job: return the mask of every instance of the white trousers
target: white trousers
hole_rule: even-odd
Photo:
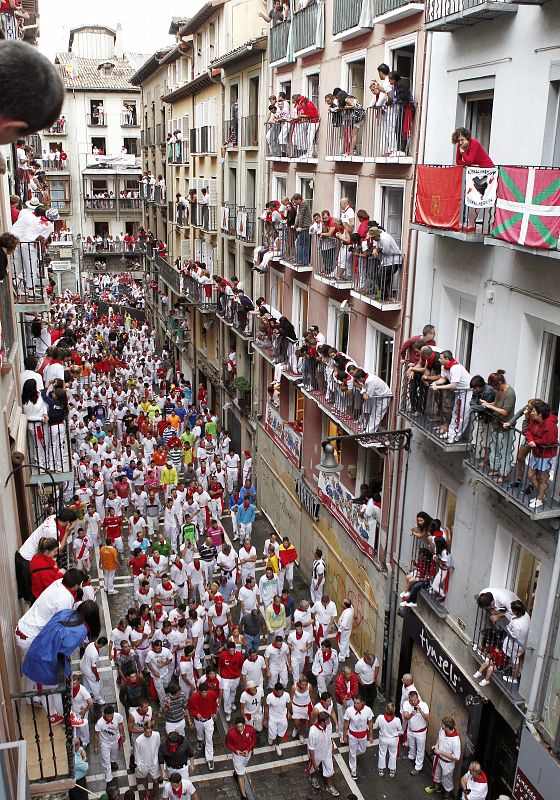
[[[250,759],[251,755],[243,756],[234,753],[232,756],[233,766],[234,771],[236,775],[244,775],[246,772],[246,767]]]
[[[425,755],[426,731],[419,733],[412,732],[408,726],[407,733],[407,740],[409,747],[408,759],[415,762],[415,769],[419,771],[422,769]]]
[[[292,672],[294,684],[298,681],[303,671],[305,664],[305,655],[301,658],[296,658],[294,654],[292,654],[291,658]]]
[[[268,725],[268,738],[269,744],[273,744],[277,737],[281,738],[285,736],[287,730],[288,724],[287,718],[276,719],[269,716]]]
[[[288,564],[285,569],[280,569],[278,580],[279,584],[280,592],[283,591],[285,579],[288,583],[288,587],[291,589],[293,588],[293,584],[294,562]]]
[[[321,582],[318,589],[315,589],[315,583],[313,580],[310,586],[311,606],[322,599],[323,593],[324,581]]]
[[[153,536],[159,532],[159,517],[152,517],[148,516],[146,520],[148,530],[150,536]]]
[[[281,666],[271,666],[270,671],[270,677],[268,681],[268,686],[273,689],[277,681],[281,682],[284,687],[287,687],[288,681],[288,672],[287,667],[285,664]]]
[[[366,751],[367,743],[367,736],[360,738],[354,736],[349,731],[348,736],[349,758],[349,767],[351,772],[355,774],[357,767],[357,756],[364,753]]]
[[[439,757],[437,761],[433,776],[434,783],[440,783],[444,789],[448,793],[453,791],[453,777],[455,765],[455,761],[449,762],[445,762]]]
[[[222,682],[224,702],[224,710],[226,714],[231,714],[233,703],[234,705],[236,694],[240,680],[239,678],[229,679],[231,678],[222,678]]]
[[[344,629],[340,631],[339,650],[339,661],[348,658],[350,654],[350,647],[351,629]]]
[[[198,741],[204,743],[205,754],[205,758],[207,762],[213,761],[214,756],[213,741],[214,722],[212,718],[205,721],[194,720],[197,738]]]
[[[252,530],[252,523],[238,523],[239,536],[242,541],[246,538],[250,538]]]
[[[388,755],[388,766],[389,770],[394,771],[396,770],[396,765],[398,745],[398,737],[386,738],[379,737],[378,769],[385,769],[386,765],[387,753]]]
[[[104,569],[103,574],[104,588],[106,592],[110,592],[114,591],[114,584],[115,570],[108,570]]]
[[[96,680],[94,675],[88,676],[86,673],[82,672],[82,682],[85,687],[91,695],[94,703],[98,701],[101,697],[101,680],[99,681]]]
[[[177,732],[183,736],[185,735],[185,721],[184,719],[178,722],[165,722],[165,729],[167,734],[173,731]]]
[[[113,777],[111,763],[117,760],[118,754],[118,742],[106,743],[102,740],[100,744],[100,751],[102,764],[106,783],[112,782]]]
[[[156,678],[156,677],[152,675],[153,684],[157,694],[161,706],[165,702],[165,698],[166,694],[164,686],[164,678],[160,676],[160,677]]]

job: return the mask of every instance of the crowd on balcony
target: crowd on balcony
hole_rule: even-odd
[[[64,115],[60,115],[56,121],[53,125],[48,128],[48,133],[53,134],[66,134],[66,126],[67,122]]]
[[[319,113],[317,107],[312,100],[298,93],[288,99],[285,92],[279,92],[278,96],[272,94],[269,98],[268,115],[265,122],[266,126],[267,155],[283,157],[315,158],[317,154],[317,139],[319,120]]]
[[[418,596],[422,590],[426,590],[438,602],[443,604],[449,588],[450,577],[453,566],[451,555],[452,532],[448,527],[443,528],[440,519],[432,518],[427,512],[419,511],[416,517],[416,525],[411,529],[412,545],[412,559],[411,568],[405,579],[405,588],[401,595],[401,607],[416,607]]]
[[[175,129],[174,131],[167,134],[166,141],[167,157],[169,162],[181,162],[182,158],[182,141],[183,143],[182,132],[180,129]]]
[[[472,677],[480,680],[480,686],[489,685],[495,672],[507,684],[518,684],[523,665],[531,621],[525,605],[514,592],[501,588],[490,587],[482,590],[477,597],[477,603],[479,610],[477,629],[473,638],[473,650],[482,662]]]
[[[140,192],[140,196],[148,200],[152,200],[159,199],[160,202],[164,202],[166,197],[166,182],[164,176],[160,174],[157,176],[150,171],[144,172],[140,182],[141,187]]]
[[[94,253],[102,251],[115,252],[133,252],[140,240],[140,236],[133,233],[124,233],[122,231],[114,236],[107,231],[102,234],[98,234],[93,236],[88,235],[84,238],[83,243],[84,253]]]
[[[5,257],[10,256],[13,263],[12,282],[16,296],[20,297],[22,301],[35,299],[40,300],[43,296],[43,290],[46,285],[46,277],[44,273],[44,256],[45,246],[54,232],[54,223],[60,218],[57,209],[46,209],[38,199],[34,198],[24,203],[19,210],[16,203],[11,205],[13,223],[8,234],[3,235]]]
[[[547,402],[533,397],[516,413],[515,409],[517,401],[515,390],[507,381],[505,371],[498,369],[487,377],[472,374],[453,357],[452,351],[436,347],[435,332],[433,325],[426,325],[421,334],[409,338],[401,345],[400,353],[404,369],[403,408],[422,426],[447,443],[468,442],[470,447],[469,461],[497,484],[519,498],[529,498],[528,507],[538,512],[554,493],[558,451],[558,420]],[[516,422],[522,418],[521,430],[516,430]]]
[[[55,163],[56,152],[52,153],[52,163],[49,155],[49,163],[45,166],[44,156],[35,153],[33,147],[25,143],[24,139],[18,139],[16,143],[16,153],[17,171],[20,187],[20,199],[24,202],[31,199],[37,199],[41,204],[50,205],[50,191],[48,182],[45,175],[44,169]],[[66,154],[56,150],[58,154],[58,165],[60,163],[63,155],[66,160]]]
[[[60,170],[65,168],[68,156],[61,146],[60,148],[53,144],[50,149],[44,148],[41,153],[42,169]]]

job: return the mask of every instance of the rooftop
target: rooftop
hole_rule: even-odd
[[[71,52],[58,52],[55,57],[55,63],[59,69],[65,88],[80,91],[94,90],[115,91],[136,91],[129,81],[135,73],[152,56],[128,52],[124,54],[123,58],[111,58],[108,62],[115,66],[110,74],[100,70],[100,66],[107,63],[107,59],[95,59],[74,57]]]

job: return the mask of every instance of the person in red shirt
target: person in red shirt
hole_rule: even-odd
[[[316,158],[316,141],[319,119],[318,109],[314,103],[303,95],[295,94],[292,98],[292,103],[294,106],[298,120],[294,126],[293,135],[292,137],[297,148],[306,148],[305,158]]]
[[[227,721],[231,721],[231,711],[233,706],[241,675],[241,670],[245,659],[242,653],[236,651],[236,645],[232,640],[228,641],[226,649],[221,652],[218,661],[218,667],[222,682],[224,698],[224,709]]]
[[[456,164],[463,166],[475,166],[488,168],[495,167],[493,162],[479,141],[473,137],[471,131],[465,128],[457,128],[453,133],[451,139],[452,143],[457,145],[456,156]]]
[[[191,729],[195,728],[196,732],[199,750],[204,749],[209,771],[214,771],[214,758],[213,741],[214,723],[217,717],[218,707],[218,694],[214,691],[209,689],[207,683],[203,682],[198,685],[198,690],[190,696],[186,710],[188,724]]]
[[[36,600],[45,589],[53,582],[63,577],[64,572],[59,569],[56,560],[59,550],[59,546],[58,541],[54,538],[48,537],[44,537],[39,540],[37,553],[32,558],[30,562],[29,567],[31,578],[31,593],[33,600]]]
[[[106,537],[111,540],[112,545],[117,549],[119,555],[123,555],[122,524],[122,518],[115,515],[114,510],[110,509],[103,522],[103,526],[105,530]]]
[[[128,565],[131,576],[133,579],[139,577],[147,563],[147,557],[140,547],[135,547],[133,554],[129,560]]]
[[[245,780],[246,768],[257,740],[257,735],[255,729],[251,726],[247,724],[242,716],[235,717],[235,726],[230,729],[226,735],[225,745],[232,753],[234,776],[238,783],[241,800],[247,800],[245,784]]]
[[[165,466],[167,462],[168,455],[164,445],[160,444],[156,450],[153,455],[153,460],[156,466],[161,467]]]
[[[335,696],[338,708],[338,719],[343,721],[346,709],[351,705],[353,700],[359,693],[359,683],[356,675],[349,666],[344,666],[342,671],[337,677],[335,683]],[[340,726],[343,723],[339,722]]]
[[[124,474],[120,474],[115,481],[113,485],[118,497],[125,501],[126,501],[125,506],[127,504],[130,494],[130,486],[129,482]]]

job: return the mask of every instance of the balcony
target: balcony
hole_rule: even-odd
[[[255,223],[256,209],[242,206],[238,206],[236,214],[236,239],[248,244],[253,244],[255,241]]]
[[[183,275],[182,292],[188,299],[202,313],[214,313],[217,309],[217,292],[216,287],[212,280],[199,281],[195,276],[191,274]]]
[[[560,484],[555,464],[559,447],[555,445],[543,449],[542,453],[536,453],[534,458],[542,458],[543,467],[548,474],[546,489],[542,503],[536,507],[537,491],[530,477],[536,482],[535,472],[529,468],[533,460],[526,442],[524,433],[520,430],[505,430],[493,423],[494,419],[479,406],[475,406],[471,415],[469,444],[465,463],[473,470],[486,486],[490,487],[514,506],[535,520],[560,516]],[[546,470],[549,460],[550,468]]]
[[[156,184],[154,185],[141,182],[139,185],[138,195],[139,193],[139,199],[150,203],[154,203],[159,206],[167,207],[166,187],[162,187]]]
[[[275,332],[277,331],[272,332],[267,328],[266,324],[257,320],[257,328],[254,346],[257,351],[274,367],[278,367],[284,376],[290,380],[297,382],[301,381],[302,375],[298,367],[298,358],[295,351],[299,349],[299,342],[288,338]]]
[[[181,293],[181,277],[179,271],[171,265],[161,256],[158,253],[155,258],[155,263],[159,269],[159,276],[164,282],[175,294],[180,295]]]
[[[11,40],[16,41],[24,38],[20,29],[19,22],[13,10],[5,10],[0,13],[0,29],[2,33],[2,38],[6,40]]]
[[[237,224],[237,211],[235,203],[223,203],[220,210],[220,229],[221,233],[229,237],[235,237]]]
[[[51,194],[51,207],[57,209],[61,215],[67,215],[71,213],[71,199],[53,199]]]
[[[217,207],[213,205],[209,205],[198,203],[194,208],[198,208],[199,226],[203,231],[213,233],[217,232]]]
[[[352,296],[382,311],[390,312],[400,310],[401,306],[402,272],[403,255],[390,256],[358,255],[355,260],[352,278]]]
[[[217,309],[217,313],[224,323],[232,328],[243,340],[250,341],[254,338],[255,313],[246,311],[233,297],[229,296],[222,292],[218,292]]]
[[[517,13],[517,6],[509,2],[499,2],[499,0],[485,0],[478,2],[471,0],[427,0],[426,7],[425,26],[426,30],[435,31],[451,32],[465,26],[469,26],[504,15]]]
[[[12,693],[11,697],[16,728],[18,738],[26,743],[26,754],[27,776],[32,794],[62,793],[75,785],[73,745],[74,728],[70,725],[71,697],[70,679],[65,677],[61,667],[59,686]],[[52,725],[50,717],[57,709],[63,713],[64,721],[59,725]],[[21,800],[28,798],[26,793]],[[40,705],[35,702],[39,698]]]
[[[527,668],[525,661],[525,649],[519,642],[508,635],[506,629],[507,622],[501,617],[497,622],[493,622],[489,613],[484,609],[478,607],[473,638],[468,650],[479,665],[489,659],[494,668],[491,681],[497,687],[515,704],[523,702],[523,698],[519,691],[519,677],[523,668]]]
[[[294,62],[293,54],[288,52],[288,48],[291,32],[291,20],[285,20],[279,23],[271,25],[269,36],[269,59],[271,67],[277,67]]]
[[[324,3],[312,0],[307,6],[294,13],[292,17],[293,35],[293,43],[294,55],[297,57],[304,57],[324,49]]]
[[[217,153],[216,130],[216,126],[204,126],[191,129],[190,134],[190,149],[192,154],[199,155],[214,155]]]
[[[11,267],[12,285],[16,307],[16,311],[35,311],[48,310],[48,298],[47,293],[48,279],[44,261],[45,250],[39,242],[20,242],[11,256]]]
[[[89,215],[111,215],[116,212],[117,204],[117,200],[114,198],[92,198],[86,195],[84,199],[84,208],[86,216]]]
[[[408,0],[374,0],[374,16],[375,14],[374,24],[388,24],[419,13],[424,12],[424,2],[411,2]]]
[[[54,475],[57,482],[67,481],[73,479],[73,471],[68,420],[60,424],[53,425],[48,422],[27,420],[27,443],[28,463],[32,465],[30,483],[51,483],[51,478],[47,470]]]
[[[228,151],[236,151],[239,145],[239,124],[238,119],[229,119],[222,122],[222,141],[227,152]]]
[[[42,165],[47,174],[50,173],[67,172],[70,168],[70,161],[66,153],[64,153],[64,158],[61,158],[60,151],[55,153],[51,153],[48,159],[43,157],[42,161]]]
[[[312,236],[311,256],[314,278],[319,281],[340,290],[347,290],[352,287],[354,255],[353,246],[344,244],[338,238],[316,234]]]
[[[303,357],[301,366],[302,382],[300,389],[304,394],[314,400],[316,404],[345,430],[350,433],[373,433],[382,430],[392,403],[392,395],[364,399],[359,388],[349,389],[328,377],[325,363],[313,357]]]
[[[334,0],[333,9],[333,18],[332,35],[334,41],[344,41],[363,34],[367,31],[373,29],[373,13],[374,0]]]
[[[140,123],[137,118],[136,107],[129,107],[127,111],[121,112],[121,127],[130,128],[135,128],[140,127]]]
[[[420,374],[415,374],[414,378],[409,378],[406,363],[402,371],[399,413],[421,430],[433,442],[446,452],[466,452],[469,446],[470,427],[469,425],[471,390],[444,390],[432,391],[426,383],[421,380]]]
[[[259,144],[260,130],[260,119],[257,114],[241,118],[241,148],[258,148]]]
[[[178,227],[188,227],[188,209],[181,203],[175,203],[175,222]],[[170,219],[172,218],[170,213]]]
[[[412,228],[417,230],[475,243],[484,242],[484,238],[491,233],[495,207],[475,208],[467,206],[465,200],[465,169],[460,166],[422,165],[417,168],[416,182],[415,209]],[[442,197],[441,186],[445,187],[446,194]],[[450,196],[456,188],[455,196]],[[456,184],[453,188],[449,188],[452,183]]]
[[[92,113],[86,115],[87,125],[90,127],[100,127],[104,128],[108,126],[107,119],[107,115],[103,112],[100,114],[90,114]]]
[[[145,252],[144,245],[140,242],[133,242],[115,241],[112,239],[106,239],[98,243],[94,241],[83,241],[82,246],[83,256],[96,255],[132,255],[136,254],[139,255]]]
[[[266,136],[265,157],[270,160],[274,160],[286,162],[309,163],[318,164],[317,151],[317,146],[319,131],[319,121],[311,121],[304,118],[266,123]]]
[[[66,128],[66,119],[62,117],[54,123],[51,127],[42,131],[42,135],[47,136],[67,136],[68,134]]]
[[[141,201],[139,197],[133,198],[119,198],[118,203],[119,211],[124,214],[134,212],[139,212],[141,208]]]
[[[428,545],[427,539],[414,536],[412,543],[411,565],[410,572],[414,577],[405,588],[405,593],[408,589],[407,596],[402,598],[403,605],[406,602],[416,603],[419,595],[437,616],[443,619],[449,614],[445,604],[445,599],[449,590],[449,586],[452,573],[445,562],[438,562],[433,550]],[[449,543],[446,549],[450,549]]]
[[[187,165],[189,164],[189,143],[186,139],[181,141],[171,142],[167,143],[167,160],[168,164]]]
[[[371,107],[364,110],[364,119],[357,123],[354,113],[350,110],[329,113],[326,144],[326,160],[358,163],[365,162],[388,164],[412,164],[412,146],[417,116],[417,107],[415,103],[411,103],[406,106],[400,105],[386,106],[382,108]]]
[[[308,229],[303,229],[299,232],[283,225],[280,231],[280,262],[284,265],[296,272],[313,272],[313,267],[311,261],[311,236]]]

